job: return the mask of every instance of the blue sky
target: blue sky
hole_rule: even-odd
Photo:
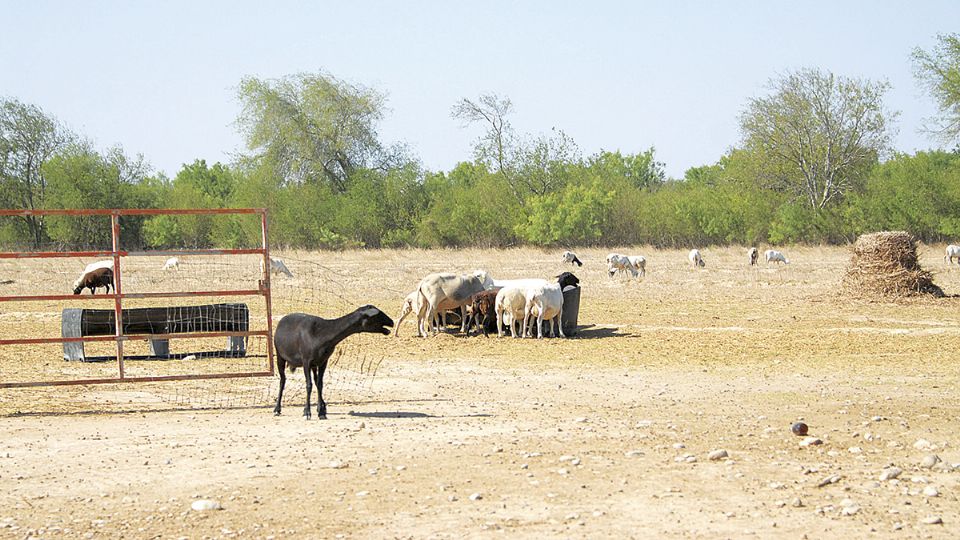
[[[894,86],[885,99],[888,109],[900,111],[895,148],[906,153],[938,146],[918,129],[936,107],[914,80],[909,55],[913,47],[932,48],[937,33],[960,32],[960,1],[660,2],[162,2],[31,2],[6,2],[0,48],[0,95],[35,104],[103,147],[119,144],[129,153],[142,153],[156,169],[173,176],[182,164],[198,158],[228,162],[244,145],[233,123],[239,111],[235,87],[244,75],[268,78],[318,70],[387,92],[389,111],[380,129],[385,142],[405,141],[429,170],[445,170],[470,157],[479,128],[464,129],[448,115],[457,99],[492,92],[511,97],[516,111],[510,120],[520,133],[547,133],[554,127],[565,130],[587,155],[602,149],[638,152],[652,146],[672,177],[680,177],[688,167],[713,163],[740,140],[737,117],[751,96],[764,95],[769,78],[802,67],[819,67],[840,75],[887,80]]]

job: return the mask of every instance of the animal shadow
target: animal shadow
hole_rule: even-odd
[[[437,416],[425,413],[405,411],[395,411],[387,412],[383,411],[365,412],[359,412],[351,411],[347,414],[351,416],[367,418],[437,418]]]
[[[602,327],[598,327],[595,325],[589,325],[585,326],[579,326],[577,332],[573,337],[576,339],[597,339],[619,337],[626,337],[630,334],[622,333],[619,328]]]

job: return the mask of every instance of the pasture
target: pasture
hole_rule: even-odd
[[[921,537],[950,538],[960,535],[960,403],[955,392],[960,384],[960,298],[922,298],[899,303],[850,301],[839,295],[839,281],[850,255],[847,248],[799,247],[784,249],[791,265],[748,267],[745,248],[704,248],[705,269],[691,269],[685,251],[632,248],[577,250],[583,268],[560,264],[560,250],[404,250],[280,253],[295,277],[274,277],[274,324],[285,313],[303,310],[329,318],[370,302],[395,318],[404,297],[430,271],[486,269],[495,278],[548,277],[569,269],[581,278],[580,330],[574,339],[517,339],[446,334],[422,340],[408,317],[398,336],[356,335],[345,341],[344,370],[326,391],[328,421],[301,418],[303,373],[289,374],[283,416],[272,415],[277,378],[0,390],[0,536],[57,538],[476,537]],[[251,288],[257,277],[257,259],[201,260],[184,257],[179,272],[161,272],[159,259],[132,260],[125,291]],[[58,346],[0,347],[0,381],[92,376],[116,370],[115,363],[64,363]],[[77,274],[77,261],[24,261],[0,263],[2,295],[65,292]],[[2,336],[59,335],[59,311],[66,303],[2,304],[0,310]],[[263,342],[250,344],[251,358],[130,362],[133,373],[186,373],[254,369],[265,361]],[[949,296],[960,294],[960,269],[943,265],[943,246],[920,246],[920,262]],[[608,251],[647,256],[645,279],[608,278],[604,258]],[[806,446],[788,428],[800,418],[823,444]],[[190,510],[195,499],[216,499],[223,509],[203,512]],[[263,308],[252,298],[251,327],[266,324]],[[349,359],[376,366],[375,373],[350,372]],[[898,478],[880,481],[881,472],[892,465],[903,470]],[[921,469],[921,461],[933,453],[944,463]],[[218,404],[189,396],[232,396]],[[708,453],[723,449],[729,457],[710,461]]]

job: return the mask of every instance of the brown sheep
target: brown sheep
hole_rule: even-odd
[[[472,296],[470,304],[467,304],[468,318],[468,332],[471,320],[481,330],[486,337],[491,326],[495,326],[496,317],[495,312],[495,299],[500,287],[482,291]]]
[[[103,286],[108,294],[113,286],[113,271],[109,268],[97,268],[86,273],[77,280],[74,284],[74,290],[72,294],[79,295],[84,288],[89,288],[92,294],[96,294],[96,289]]]

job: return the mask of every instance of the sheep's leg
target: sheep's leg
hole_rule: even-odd
[[[537,327],[537,338],[542,340],[543,336],[543,323],[544,319],[543,314],[543,310],[541,309],[538,314],[536,319]]]
[[[281,413],[281,407],[283,391],[285,386],[286,378],[285,370],[286,360],[281,356],[277,354],[277,364],[280,380],[278,396],[274,412],[275,416],[279,416]]]
[[[309,363],[305,363],[303,366],[306,384],[306,400],[303,415],[308,421],[311,417],[311,408],[312,378],[312,367]]]
[[[524,307],[524,312],[523,325],[521,329],[521,333],[522,337],[530,337],[529,326],[529,322],[531,314],[532,309],[529,303]]]

